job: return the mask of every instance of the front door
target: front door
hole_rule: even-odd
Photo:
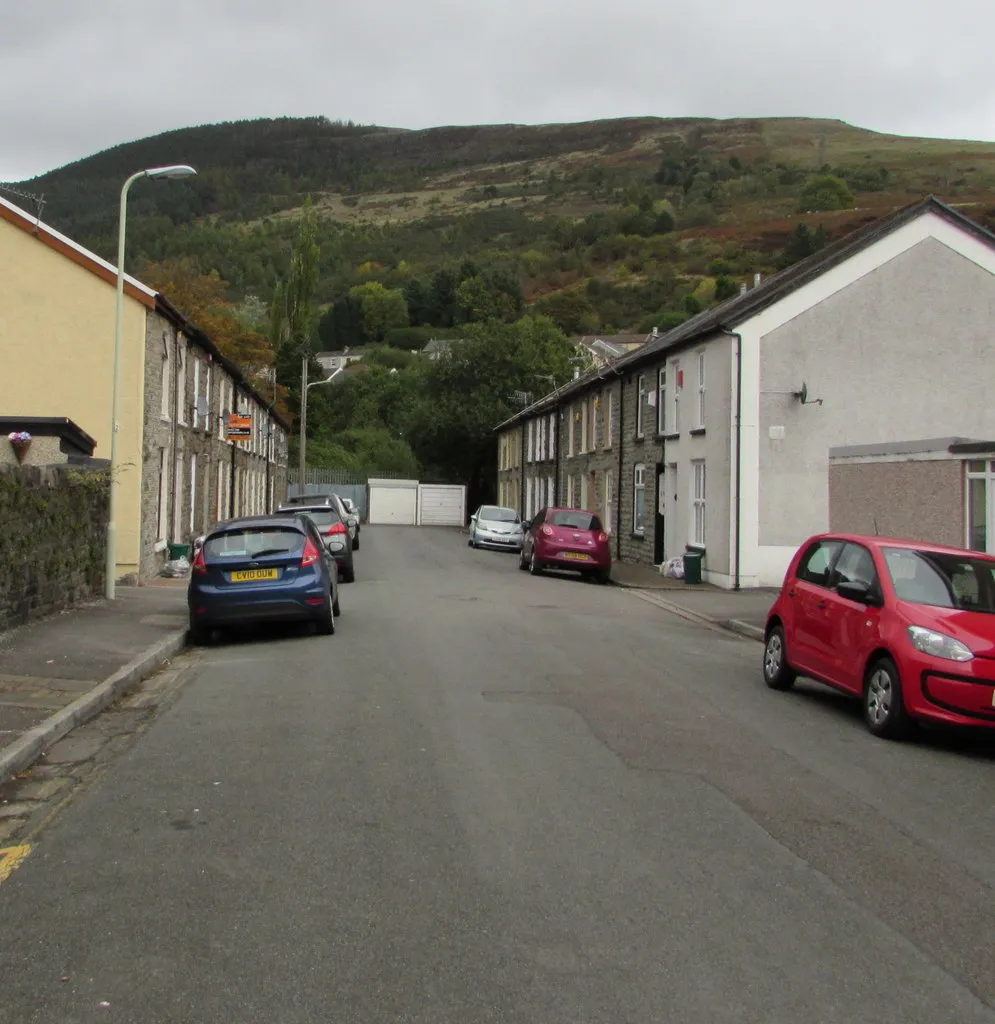
[[[666,507],[667,483],[666,466],[659,462],[656,466],[656,489],[657,493],[654,538],[654,563],[658,565],[664,562],[666,557]]]

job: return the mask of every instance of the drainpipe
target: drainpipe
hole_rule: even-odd
[[[620,426],[619,435],[618,474],[615,491],[616,512],[616,557],[620,562],[622,558],[621,535],[621,499],[623,482],[624,460],[624,405],[625,385],[624,380],[619,372],[615,370],[616,376],[619,380],[620,384],[619,413],[619,422]]]
[[[742,415],[743,411],[742,364],[742,335],[722,327],[722,332],[729,337],[735,339],[736,347],[736,405],[734,474],[735,484],[734,517],[734,562],[733,589],[738,592],[741,588],[741,490],[742,468]]]
[[[236,471],[236,454],[237,442],[230,439],[231,451],[230,476],[229,487],[229,518],[235,518],[235,493]],[[233,386],[232,393],[232,406],[231,413],[236,413],[238,406],[238,397],[237,386]]]
[[[554,408],[555,446],[554,477],[553,506],[558,506],[560,497],[560,479],[562,439],[560,426],[562,413],[560,405],[558,403]]]
[[[526,513],[525,497],[526,493],[525,468],[526,462],[526,424],[524,419],[521,426],[520,463],[520,512],[522,517],[525,517]]]

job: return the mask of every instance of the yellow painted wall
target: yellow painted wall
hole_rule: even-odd
[[[67,416],[96,440],[95,458],[110,458],[115,287],[16,226],[0,218],[0,410],[6,415]],[[140,499],[146,306],[125,294],[118,455],[121,468],[117,518],[119,574],[137,571],[140,535]]]

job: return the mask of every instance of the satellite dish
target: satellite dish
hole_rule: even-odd
[[[802,404],[806,404],[808,399],[808,394],[807,383],[803,381],[801,389],[798,394]]]

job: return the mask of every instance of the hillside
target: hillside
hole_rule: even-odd
[[[374,281],[405,292],[409,323],[444,327],[497,310],[506,319],[535,302],[567,331],[639,329],[659,320],[673,322],[757,272],[769,272],[867,220],[932,192],[988,225],[995,224],[995,144],[887,136],[833,121],[801,119],[706,120],[645,117],[564,125],[452,127],[415,131],[337,123],[320,118],[251,121],[183,129],[115,147],[20,185],[45,196],[44,219],[108,257],[113,254],[118,189],[136,167],[187,161],[198,168],[198,178],[135,188],[128,210],[131,260],[191,256],[202,274],[216,269],[238,295],[253,294],[266,301],[285,272],[297,213],[309,193],[321,214],[319,299],[325,304],[342,301],[353,286]],[[491,298],[459,307],[428,301],[441,273],[474,284]],[[339,342],[352,330],[342,323],[325,334]]]

